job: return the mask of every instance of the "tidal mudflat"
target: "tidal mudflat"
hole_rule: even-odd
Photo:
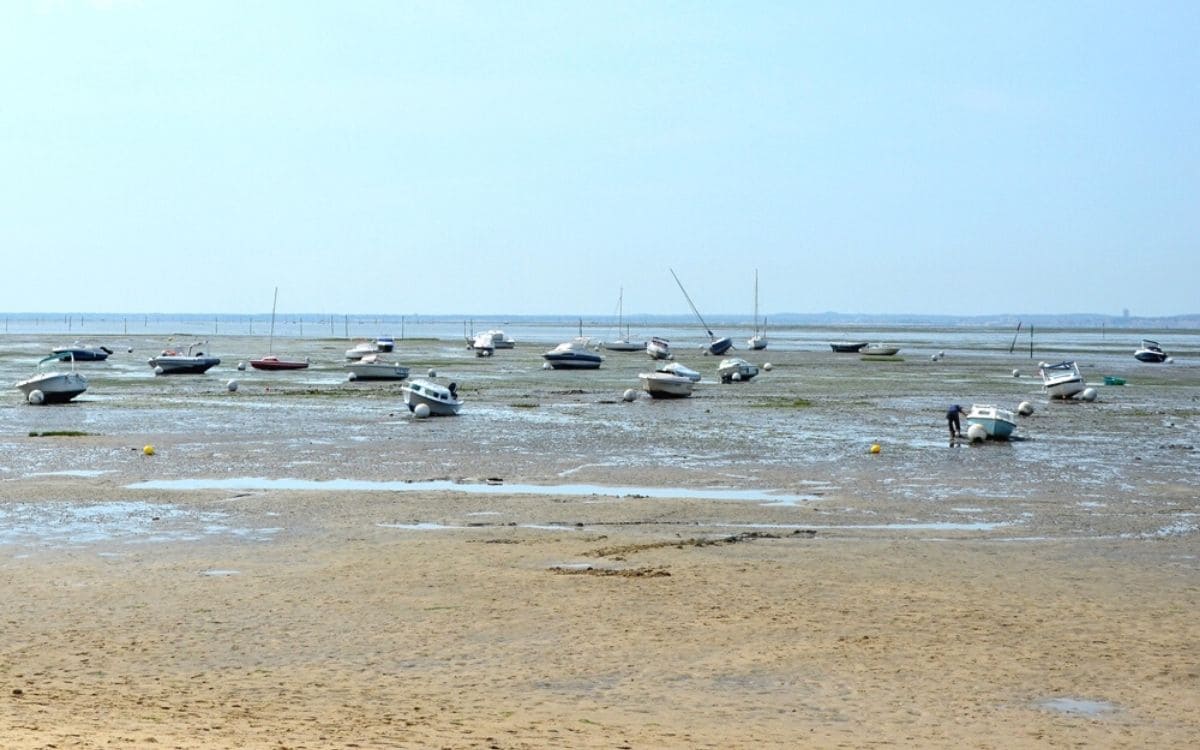
[[[896,331],[905,348],[897,360],[870,362],[810,346],[814,332],[798,331],[748,359],[773,366],[748,383],[717,383],[715,359],[680,345],[676,356],[705,377],[690,400],[621,399],[651,362],[643,355],[609,353],[599,372],[545,372],[539,355],[554,342],[530,343],[478,360],[457,341],[398,342],[396,360],[458,384],[467,404],[458,418],[415,420],[402,408],[398,384],[347,382],[341,366],[345,340],[302,340],[293,354],[313,358],[313,368],[295,374],[237,371],[266,341],[232,336],[211,347],[224,361],[207,375],[155,377],[144,361],[163,339],[126,336],[108,362],[86,367],[90,390],[65,407],[25,406],[14,389],[0,407],[0,578],[7,603],[0,743],[6,747],[103,747],[117,741],[183,747],[658,747],[865,746],[882,741],[919,746],[1186,746],[1200,736],[1194,709],[1200,676],[1186,657],[1200,646],[1200,501],[1200,372],[1183,351],[1170,366],[1140,365],[1117,345],[1037,353],[1038,359],[1077,358],[1100,394],[1092,404],[1047,402],[1028,356],[981,346],[978,333]],[[1014,405],[1028,399],[1036,408],[1010,443],[950,445],[942,416],[948,402]],[[42,342],[10,337],[0,349],[0,375],[15,383]],[[1125,387],[1101,386],[1105,374],[1126,378]]]

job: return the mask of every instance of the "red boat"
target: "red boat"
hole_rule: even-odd
[[[303,369],[308,367],[309,363],[307,359],[302,361],[292,360],[283,360],[275,355],[267,355],[259,359],[250,360],[250,365],[254,368],[260,370],[290,370]]]

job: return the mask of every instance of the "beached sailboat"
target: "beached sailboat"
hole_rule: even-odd
[[[626,325],[622,336],[623,316],[623,287],[619,293],[618,310],[618,319],[617,330],[619,338],[614,341],[608,341],[601,344],[603,348],[610,351],[633,352],[646,350],[646,341],[632,341],[629,336],[629,331]]]
[[[274,294],[271,319],[269,343],[269,348],[270,353],[258,359],[250,359],[250,364],[254,369],[270,371],[304,369],[310,365],[307,357],[304,361],[284,359],[273,353],[274,351],[273,343],[278,291],[276,286]]]
[[[759,329],[758,316],[758,272],[756,268],[755,275],[754,298],[754,331],[752,336],[748,341],[748,347],[752,350],[762,350],[767,348],[768,342],[766,334],[766,322],[764,318],[762,330]]]
[[[728,337],[717,338],[705,322],[680,281],[675,273],[672,269],[668,269],[675,280],[693,312],[701,323],[710,337],[710,343],[702,348],[708,353],[719,356],[722,355],[732,347],[732,339]]]

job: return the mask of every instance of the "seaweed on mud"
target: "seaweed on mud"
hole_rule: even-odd
[[[810,400],[803,398],[794,398],[783,397],[761,400],[750,405],[755,408],[803,409],[811,407],[814,404]]]
[[[82,431],[70,430],[57,430],[55,431],[30,431],[28,434],[29,437],[79,437],[90,436],[92,433]]]
[[[652,549],[671,547],[681,548],[688,547],[701,547],[727,545],[762,539],[782,539],[782,535],[766,532],[752,531],[716,538],[693,538],[624,545],[601,548],[583,553],[587,557],[619,557]],[[811,529],[798,529],[792,532],[791,536],[802,536],[810,538],[816,535],[816,531]]]
[[[563,575],[582,575],[637,578],[671,577],[670,571],[660,568],[615,569],[586,567],[580,568],[555,566],[548,569],[553,573]]]

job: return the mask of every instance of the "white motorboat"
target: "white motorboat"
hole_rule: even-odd
[[[677,362],[672,362],[658,367],[656,371],[669,373],[686,378],[698,383],[701,379],[700,373]]]
[[[752,336],[747,343],[750,350],[762,350],[767,348],[768,342],[766,334],[766,322],[764,318],[762,329],[760,332],[758,321],[758,272],[756,268],[755,275],[754,316],[754,331]]]
[[[1016,427],[1016,417],[1012,411],[1001,409],[993,405],[987,405],[973,404],[966,417],[968,425],[978,424],[984,428],[988,436],[995,439],[1008,439],[1013,433]]]
[[[218,357],[207,355],[197,348],[207,344],[207,342],[197,342],[188,346],[184,353],[172,348],[164,349],[159,355],[148,360],[148,364],[153,368],[156,375],[189,374],[202,374],[222,361]]]
[[[507,335],[502,329],[493,329],[486,332],[491,338],[494,349],[513,349],[515,346],[515,340]]]
[[[474,351],[476,357],[489,357],[493,355],[496,347],[494,338],[491,332],[486,332],[475,334],[471,339],[467,347]]]
[[[870,343],[859,349],[859,353],[865,356],[878,357],[894,356],[900,351],[899,347],[887,344],[877,343]]]
[[[389,362],[379,358],[378,354],[370,354],[354,362],[347,363],[342,366],[348,371],[348,380],[403,380],[409,376],[409,368],[394,362]]]
[[[718,367],[718,375],[722,383],[743,382],[749,381],[759,373],[759,367],[741,358],[728,358],[721,361]]]
[[[1143,339],[1138,349],[1135,350],[1134,357],[1139,361],[1149,363],[1161,363],[1167,360],[1168,356],[1156,341],[1148,339]]]
[[[389,353],[393,351],[395,346],[395,341],[392,336],[385,335],[377,337],[374,341],[374,346],[377,351],[385,353]]]
[[[35,405],[67,402],[86,391],[88,386],[88,381],[83,375],[74,370],[74,360],[72,359],[72,369],[67,372],[50,371],[46,372],[39,372],[26,380],[16,383],[15,387],[22,392],[27,402]],[[53,354],[38,361],[38,367],[47,362],[60,360],[58,354]]]
[[[654,372],[645,372],[637,374],[643,389],[653,398],[684,398],[691,397],[696,381],[689,377],[661,369]]]
[[[673,359],[673,355],[670,349],[670,345],[668,340],[658,337],[652,337],[645,343],[645,350],[652,359],[659,360],[669,360]]]
[[[1057,364],[1041,366],[1040,373],[1043,380],[1043,389],[1053,398],[1068,399],[1083,391],[1086,387],[1086,383],[1075,361],[1064,361]]]
[[[362,359],[364,357],[381,351],[375,342],[362,341],[358,343],[350,349],[346,350],[345,355],[346,360],[355,361]]]
[[[456,384],[452,382],[447,387],[424,379],[417,379],[402,387],[403,399],[410,412],[415,411],[416,407],[423,404],[428,407],[431,416],[452,416],[458,414],[463,402],[458,397]]]
[[[701,347],[706,353],[721,356],[732,347],[732,339],[728,337],[717,338],[705,322],[680,281],[675,273],[673,269],[669,269],[672,275],[692,310],[710,337],[710,343]]]
[[[543,354],[543,358],[554,369],[598,369],[603,361],[603,357],[589,349],[590,338],[580,336],[560,344],[553,349]]]

